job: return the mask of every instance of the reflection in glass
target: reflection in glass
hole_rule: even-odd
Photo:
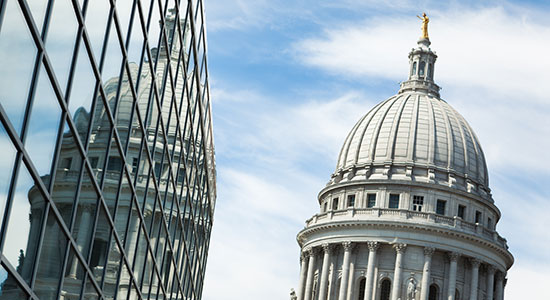
[[[27,282],[35,275],[34,290],[41,299],[57,299],[60,294],[66,299],[137,299],[139,294],[151,299],[184,299],[182,295],[196,295],[186,299],[196,299],[200,293],[203,272],[194,279],[196,273],[204,268],[208,238],[211,212],[206,176],[213,172],[213,149],[205,151],[199,114],[210,108],[204,91],[208,82],[192,80],[198,63],[185,51],[193,40],[188,19],[191,9],[182,7],[179,21],[175,18],[174,1],[168,1],[160,8],[158,2],[140,3],[145,18],[150,21],[147,36],[143,34],[139,14],[129,17],[135,1],[127,0],[114,2],[123,37],[131,30],[128,52],[132,59],[123,66],[123,53],[114,23],[107,37],[106,50],[102,48],[109,6],[109,1],[92,0],[88,4],[85,29],[95,55],[105,50],[105,63],[98,84],[85,44],[81,42],[68,98],[68,116],[61,121],[61,107],[47,73],[42,65],[36,84],[36,95],[30,111],[25,148],[32,164],[46,185],[36,185],[26,165],[21,164],[14,192],[12,209],[9,217],[3,254]],[[51,35],[46,52],[52,62],[54,74],[63,88],[67,79],[74,41],[75,17],[67,18],[67,31]],[[6,153],[1,161],[0,179],[10,183],[15,154],[15,149],[7,135],[0,130],[0,143]],[[52,29],[62,24],[62,15],[73,13],[71,0],[56,0],[52,12]],[[23,299],[17,280],[7,278],[6,285],[13,292],[1,287],[0,300]],[[151,55],[142,60],[142,46],[146,39]],[[56,39],[66,39],[57,50],[52,48]],[[7,193],[9,184],[0,182],[0,193]],[[19,9],[13,0],[9,0],[8,10]],[[6,196],[1,194],[0,207],[3,213]],[[168,35],[167,45],[160,36],[161,32]],[[0,31],[0,44],[8,32]],[[209,161],[204,159],[205,153],[212,156]],[[35,49],[31,47],[32,51],[30,61],[34,58]],[[20,93],[21,103],[27,95]],[[167,14],[161,24],[161,14]],[[95,89],[100,83],[100,93]]]
[[[22,14],[16,0],[11,0],[7,2],[4,14],[4,19],[1,27],[0,36],[0,65],[2,69],[0,73],[0,102],[16,130],[20,133],[22,124],[29,87],[31,82],[34,63],[37,51]]]
[[[39,174],[42,175],[49,174],[54,154],[56,140],[61,114],[61,110],[45,69],[42,67],[40,72],[36,90],[35,100],[31,109],[28,127],[26,135],[25,147],[33,162]]]

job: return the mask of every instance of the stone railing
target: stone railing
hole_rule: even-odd
[[[387,220],[399,222],[435,225],[440,226],[444,228],[456,230],[466,233],[475,235],[495,243],[508,250],[506,239],[502,238],[497,232],[478,223],[471,223],[463,220],[459,217],[452,217],[436,214],[432,212],[423,212],[400,209],[380,208],[348,208],[348,209],[324,212],[315,215],[306,221],[306,228],[311,226],[333,222],[344,221],[383,220]]]

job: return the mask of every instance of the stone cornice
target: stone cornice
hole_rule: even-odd
[[[365,229],[370,228],[408,229],[410,229],[417,231],[422,231],[428,233],[435,233],[445,235],[453,239],[460,239],[477,244],[481,247],[483,247],[499,254],[506,261],[508,269],[514,262],[514,258],[508,250],[495,243],[476,236],[447,229],[435,226],[431,226],[423,224],[406,223],[385,221],[372,221],[366,220],[364,221],[344,221],[334,222],[316,225],[306,228],[300,231],[297,236],[297,241],[302,248],[306,239],[313,234],[319,232],[331,230],[336,228],[357,227]]]

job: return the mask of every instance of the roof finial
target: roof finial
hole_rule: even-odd
[[[423,12],[422,17],[421,17],[417,15],[417,16],[421,21],[422,19],[422,34],[421,39],[429,39],[428,32],[428,27],[429,19],[425,12],[424,14]]]

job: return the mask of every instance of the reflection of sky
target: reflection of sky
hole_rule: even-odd
[[[20,133],[26,101],[36,54],[36,49],[16,1],[9,0],[7,6],[0,37],[0,65],[2,69],[0,76],[0,101],[12,123]],[[49,174],[61,114],[61,110],[43,66],[39,74],[25,142],[25,147],[39,175]],[[46,50],[62,92],[65,93],[76,34],[77,23],[70,0],[59,0],[54,3],[46,44]],[[26,195],[34,183],[23,165],[20,171],[3,253],[13,265],[17,267],[20,248],[25,252],[30,224],[29,220],[30,206]],[[89,112],[95,84],[95,77],[83,43],[81,43],[74,74],[69,106],[71,117],[81,105]],[[89,3],[86,21],[87,29],[96,63],[99,63],[108,14],[109,0],[94,0]],[[0,157],[0,208],[3,212],[15,152],[8,137],[4,132],[0,132],[0,145],[3,153]],[[103,82],[119,75],[122,56],[114,25],[112,24],[102,76]],[[129,24],[129,14],[133,0],[116,1],[121,27],[124,32]],[[45,2],[30,0],[29,5],[37,25],[40,29],[45,11]],[[142,35],[133,34],[129,51],[130,61],[138,61],[141,54]],[[151,20],[151,34],[159,35],[158,8],[155,4],[155,14]],[[133,28],[134,33],[142,27],[136,19]],[[150,42],[155,48],[159,37],[152,37]],[[148,4],[143,2],[143,8],[148,9]]]
[[[203,299],[288,299],[289,288],[297,286],[299,271],[299,251],[295,238],[305,221],[320,209],[315,198],[334,170],[338,153],[346,135],[358,119],[377,103],[396,93],[399,81],[406,79],[408,64],[407,55],[420,35],[420,21],[414,16],[426,11],[430,17],[432,48],[439,55],[434,77],[442,89],[442,97],[463,115],[475,131],[483,147],[489,168],[490,188],[503,217],[498,224],[498,232],[506,238],[516,261],[508,275],[506,297],[510,299],[544,299],[550,258],[550,236],[548,229],[550,158],[547,150],[550,146],[549,102],[550,62],[546,57],[550,50],[550,42],[540,37],[550,35],[550,17],[547,3],[528,1],[463,1],[450,3],[438,1],[382,1],[378,0],[308,1],[267,1],[214,0],[205,3],[207,16],[210,82],[212,88],[213,110],[218,173],[218,197]]]

